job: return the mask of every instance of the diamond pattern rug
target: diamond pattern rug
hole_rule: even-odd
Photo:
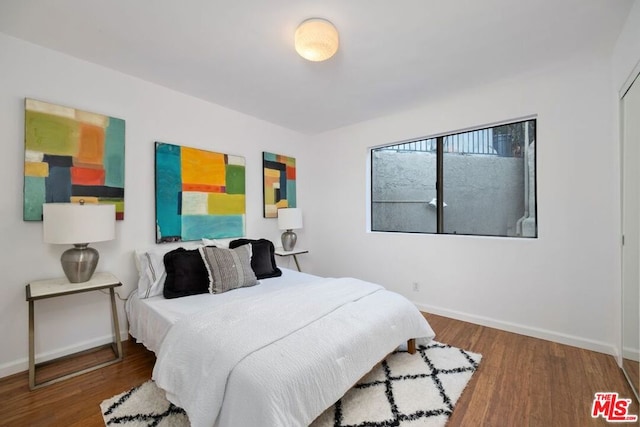
[[[323,413],[312,423],[312,427],[383,427],[390,426],[413,427],[431,427],[444,426],[452,412],[457,401],[480,362],[481,355],[433,341],[428,345],[419,347],[416,354],[411,355],[404,351],[396,351],[390,355],[346,393],[344,397]],[[123,425],[129,427],[153,426],[166,427],[189,427],[189,422],[185,412],[166,400],[164,393],[152,380],[104,401],[100,405],[106,426]]]

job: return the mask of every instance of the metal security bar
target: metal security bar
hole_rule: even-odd
[[[514,141],[509,135],[501,133],[494,133],[494,128],[488,128],[473,131],[450,135],[443,137],[443,152],[447,153],[497,155],[505,157],[521,157],[521,151]],[[436,138],[421,139],[400,144],[396,144],[379,148],[376,150],[406,151],[415,152],[431,152],[435,153],[437,145]]]

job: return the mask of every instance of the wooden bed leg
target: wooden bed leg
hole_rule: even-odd
[[[416,352],[416,346],[415,339],[409,339],[407,343],[408,353],[411,354],[415,354]]]

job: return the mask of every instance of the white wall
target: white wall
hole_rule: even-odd
[[[24,134],[24,98],[28,97],[121,118],[126,121],[125,219],[117,223],[115,241],[93,244],[100,252],[101,258],[98,269],[115,273],[125,283],[118,293],[125,298],[135,286],[137,277],[132,255],[133,249],[154,246],[154,140],[245,156],[247,169],[247,236],[279,239],[276,220],[262,218],[262,151],[270,151],[296,157],[300,169],[307,167],[300,142],[305,136],[230,110],[196,99],[138,79],[0,34],[0,147],[0,180],[3,189],[0,201],[0,269],[2,276],[0,293],[0,377],[26,369],[28,349],[28,306],[25,300],[25,284],[32,280],[63,276],[58,257],[66,247],[42,243],[42,226],[40,222],[23,222],[22,217]],[[110,323],[108,296],[93,292],[36,302],[37,359],[49,358],[67,352],[110,341]],[[306,199],[304,178],[298,177],[299,202],[303,208]],[[121,330],[126,331],[122,301],[119,301]]]
[[[617,347],[619,301],[613,295],[619,284],[619,255],[617,238],[619,231],[618,164],[616,143],[613,138],[615,122],[611,102],[611,70],[609,57],[571,58],[562,63],[488,86],[426,102],[419,108],[313,137],[315,157],[327,160],[312,164],[314,178],[309,184],[309,192],[317,196],[307,202],[308,217],[304,226],[312,243],[311,272],[329,275],[351,275],[378,282],[407,296],[426,311],[614,354]],[[368,163],[368,147],[457,130],[537,114],[537,191],[539,239],[526,239],[436,235],[370,233],[366,231]],[[412,282],[419,282],[420,292],[412,292]]]
[[[629,79],[640,71],[640,1],[635,1],[623,28],[616,43],[612,58],[613,82],[615,90],[619,91],[626,83],[630,83]]]

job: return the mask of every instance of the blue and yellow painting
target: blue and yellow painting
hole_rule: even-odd
[[[245,189],[245,157],[236,156],[159,142],[155,143],[156,238],[156,242],[186,241],[219,238],[241,237],[245,235],[245,214],[246,210]]]

